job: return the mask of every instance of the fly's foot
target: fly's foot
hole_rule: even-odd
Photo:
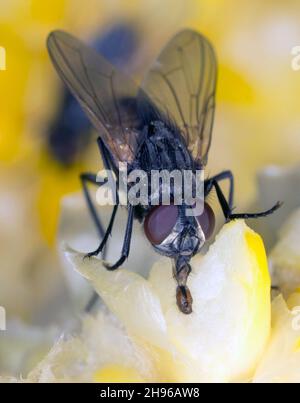
[[[99,253],[97,249],[96,251],[91,252],[86,254],[84,257],[84,259],[89,259],[93,257],[98,256]]]
[[[119,260],[119,261],[112,265],[106,262],[105,261],[104,266],[107,270],[112,271],[116,270],[123,265],[124,261],[126,260],[126,256],[122,256]]]

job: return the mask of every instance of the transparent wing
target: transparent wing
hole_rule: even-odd
[[[189,30],[184,30],[176,35],[163,50],[149,71],[142,85],[143,90],[149,95],[155,106],[176,123],[181,130],[191,154],[200,165],[206,165],[208,152],[210,147],[214,117],[217,74],[217,62],[213,48],[209,41],[199,33]]]
[[[138,117],[137,102],[138,87],[128,78],[114,67],[95,51],[71,35],[61,31],[55,31],[48,37],[48,50],[53,63],[58,73],[82,106],[105,143],[111,152],[116,164],[120,162],[130,162],[134,160],[139,141],[139,130],[140,122]]]

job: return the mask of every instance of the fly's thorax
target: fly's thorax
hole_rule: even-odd
[[[162,121],[156,121],[149,124],[146,129],[148,132],[144,139],[143,143],[141,145],[138,155],[139,166],[146,171],[150,172],[152,170],[167,170],[172,171],[178,169],[192,169],[194,163],[192,157],[187,148],[184,140],[181,135],[180,130],[173,126]]]

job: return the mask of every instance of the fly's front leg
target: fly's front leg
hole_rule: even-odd
[[[103,162],[104,168],[108,171],[112,170],[117,174],[116,170],[114,167],[113,159],[109,150],[105,145],[105,144],[100,136],[97,139],[97,143],[101,157]]]
[[[80,175],[80,179],[82,184],[84,194],[88,207],[90,213],[97,230],[99,237],[102,239],[105,233],[102,224],[95,207],[89,192],[88,187],[88,183],[90,183],[96,186],[100,187],[105,184],[108,180],[103,179],[102,183],[99,183],[99,181],[97,181],[97,175],[92,173],[84,173]]]
[[[113,265],[106,264],[106,268],[109,270],[115,270],[122,266],[125,261],[128,257],[130,252],[131,241],[133,228],[134,214],[134,206],[130,205],[129,207],[128,214],[128,218],[125,235],[122,250],[120,259]]]
[[[98,256],[103,250],[106,245],[113,228],[116,216],[118,210],[119,204],[116,204],[113,209],[109,224],[100,244],[96,250],[92,252],[88,253],[86,257],[90,258],[94,256]]]
[[[96,250],[87,254],[87,257],[97,256],[98,255],[102,252],[105,247],[113,229],[117,212],[119,207],[119,196],[117,191],[116,193],[116,203],[113,208],[113,210],[108,226],[100,244]]]
[[[86,257],[90,257],[95,256],[102,252],[106,245],[114,224],[116,214],[118,209],[119,200],[117,196],[117,203],[114,207],[114,209],[106,232],[104,231],[103,226],[101,222],[93,202],[88,189],[88,183],[90,183],[100,187],[107,183],[107,179],[102,178],[102,183],[99,182],[99,177],[97,181],[97,175],[89,173],[85,173],[80,176],[83,188],[84,193],[90,213],[93,220],[96,226],[100,239],[102,240],[99,247],[94,251],[87,254]]]
[[[115,203],[111,217],[107,228],[105,232],[103,230],[103,233],[101,237],[102,240],[96,250],[87,254],[87,257],[91,258],[90,257],[99,255],[103,250],[106,245],[113,228],[115,220],[119,205],[119,199],[118,192],[116,192],[116,198]],[[113,164],[110,153],[109,152],[101,138],[102,137],[98,137],[97,142],[99,149],[103,162],[106,171],[108,171],[112,168]],[[105,183],[107,183],[107,179]]]
[[[83,173],[80,177],[82,184],[83,189],[85,198],[88,206],[89,211],[97,229],[98,234],[101,240],[104,235],[104,230],[102,224],[95,207],[89,192],[88,187],[89,182],[94,185],[99,187],[103,185],[108,181],[103,180],[101,184],[97,180],[97,175],[90,173]],[[96,303],[98,299],[98,294],[94,292],[94,293],[90,300],[85,308],[85,312],[90,312]]]
[[[95,251],[88,254],[87,257],[91,257],[99,254],[104,251],[103,255],[103,259],[105,259],[105,247],[114,225],[115,219],[117,212],[119,204],[119,199],[117,193],[116,201],[110,221],[105,233],[101,222],[93,203],[88,190],[88,183],[94,184],[99,187],[107,183],[108,179],[102,180],[102,184],[97,181],[97,175],[88,173],[86,173],[81,175],[81,180],[85,196],[90,213],[95,224],[100,238],[102,240],[99,246]],[[97,140],[97,142],[103,162],[105,169],[108,170],[113,166],[112,160],[110,154],[100,136]],[[92,310],[99,298],[98,294],[94,292],[91,298],[85,308],[85,312],[89,312]]]

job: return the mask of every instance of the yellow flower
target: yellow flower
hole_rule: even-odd
[[[175,302],[175,287],[169,260],[163,259],[157,262],[152,269],[148,281],[136,273],[122,269],[115,272],[108,272],[98,259],[83,260],[83,255],[70,250],[66,252],[69,260],[78,271],[91,282],[112,313],[125,328],[123,335],[118,331],[119,339],[125,338],[139,359],[134,361],[132,355],[121,354],[118,343],[106,341],[106,355],[113,357],[104,363],[93,361],[93,369],[88,363],[92,347],[84,341],[87,337],[79,336],[80,344],[75,347],[80,350],[75,357],[72,352],[79,339],[73,339],[54,348],[60,353],[52,353],[44,360],[43,368],[56,368],[57,373],[51,375],[51,380],[69,379],[91,381],[118,381],[122,380],[167,381],[174,382],[183,381],[212,382],[247,381],[253,374],[268,341],[270,329],[270,281],[263,244],[259,236],[253,232],[242,222],[235,222],[225,226],[218,236],[216,242],[205,256],[195,258],[193,262],[193,272],[188,283],[194,298],[193,314],[186,316],[179,312]],[[113,340],[115,335],[104,323],[102,327],[94,323],[98,320],[107,320],[107,315],[102,310],[97,319],[85,319],[93,322],[99,333],[98,339],[108,337]],[[77,370],[75,363],[83,353],[85,358],[81,376]],[[100,343],[95,338],[93,344]],[[37,374],[35,380],[41,379]]]
[[[226,382],[300,382],[300,292],[293,293],[286,303],[281,296],[274,300],[271,308],[270,279],[264,246],[261,238],[240,220],[225,225],[206,254],[195,257],[192,262],[193,271],[189,279],[189,285],[194,301],[192,315],[185,315],[179,312],[175,302],[175,287],[170,260],[164,258],[156,261],[148,276],[144,273],[145,277],[124,268],[111,273],[105,269],[102,261],[96,258],[83,259],[84,254],[76,252],[68,247],[65,251],[66,258],[75,270],[87,279],[99,294],[103,302],[93,316],[83,315],[81,329],[76,336],[70,336],[59,339],[42,361],[34,368],[22,382]],[[60,235],[82,250],[88,246],[87,238],[88,225],[84,226],[88,216],[82,215],[83,205],[82,198],[68,197],[64,202],[61,226],[72,222],[72,228],[64,229]],[[0,382],[17,382],[14,378],[0,378]],[[114,245],[112,256],[114,257],[119,245]],[[137,265],[143,266],[142,258]],[[135,240],[137,246],[142,240]],[[143,249],[141,245],[135,249]]]

